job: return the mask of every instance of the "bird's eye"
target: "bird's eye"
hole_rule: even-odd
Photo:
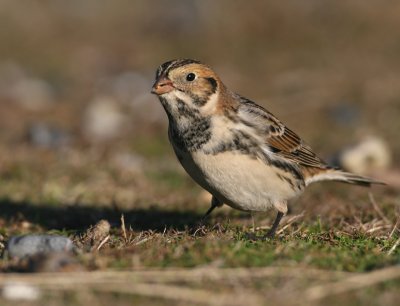
[[[188,75],[187,73],[186,80],[190,82],[194,80],[196,77],[197,76],[193,73],[189,73]]]

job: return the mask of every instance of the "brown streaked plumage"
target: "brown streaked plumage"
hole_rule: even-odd
[[[273,237],[282,217],[287,211],[287,201],[302,193],[306,186],[313,182],[327,180],[332,180],[367,186],[381,183],[371,179],[330,167],[314,153],[310,147],[295,133],[287,127],[271,113],[255,103],[229,90],[210,67],[194,60],[184,59],[166,62],[159,67],[156,74],[156,81],[151,92],[157,94],[167,114],[169,121],[169,139],[180,162],[189,175],[201,186],[212,194],[212,202],[206,216],[216,207],[226,204],[234,208],[246,211],[265,211],[271,207],[277,209],[278,213],[274,223],[267,236]]]

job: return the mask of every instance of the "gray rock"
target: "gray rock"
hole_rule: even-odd
[[[38,254],[46,254],[56,252],[69,252],[74,249],[74,245],[72,241],[66,237],[61,236],[57,235],[51,235],[45,234],[41,235],[30,235],[14,236],[9,239],[6,250],[11,258],[22,258],[32,256]]]
[[[43,123],[35,123],[29,127],[28,132],[28,136],[30,143],[36,146],[48,148],[56,148],[65,147],[70,142],[70,138],[68,134],[60,128],[47,125]]]

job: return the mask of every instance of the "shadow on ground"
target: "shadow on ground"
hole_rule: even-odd
[[[165,228],[170,229],[182,230],[188,227],[195,226],[200,220],[202,215],[189,211],[162,210],[158,208],[124,210],[112,207],[99,207],[87,205],[83,206],[79,205],[69,206],[54,206],[38,205],[27,202],[17,202],[6,199],[0,199],[0,218],[7,220],[26,220],[32,223],[37,224],[47,229],[53,229],[60,230],[64,229],[71,230],[77,230],[84,229],[94,224],[101,219],[105,219],[115,226],[119,225],[121,214],[124,214],[125,222],[127,227],[131,226],[133,230],[143,231],[145,230],[164,231]]]

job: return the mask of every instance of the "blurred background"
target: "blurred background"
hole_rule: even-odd
[[[0,196],[4,202],[56,205],[101,205],[134,209],[154,207],[187,211],[188,207],[203,213],[208,206],[207,198],[181,169],[167,141],[167,123],[165,114],[156,97],[150,94],[155,72],[160,63],[176,58],[193,58],[203,61],[214,68],[228,87],[264,106],[300,135],[324,158],[331,161],[339,150],[373,136],[388,144],[395,167],[399,165],[400,139],[400,30],[400,3],[396,1],[352,1],[247,1],[83,1],[0,1]],[[61,220],[55,220],[47,226],[57,226]]]

